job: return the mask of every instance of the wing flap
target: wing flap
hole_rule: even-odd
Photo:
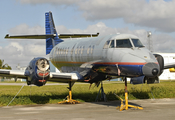
[[[77,73],[61,73],[51,72],[50,75],[50,77],[48,81],[61,82],[67,82],[74,81],[75,82],[81,79],[80,75]]]

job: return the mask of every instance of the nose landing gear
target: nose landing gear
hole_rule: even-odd
[[[129,107],[139,109],[144,109],[141,107],[130,105],[128,103],[128,96],[127,85],[127,81],[126,77],[124,78],[125,84],[125,104],[124,106],[123,99],[118,96],[119,95],[115,95],[121,100],[121,105],[116,108],[117,109],[119,109],[121,111],[125,109],[126,110],[128,110]]]

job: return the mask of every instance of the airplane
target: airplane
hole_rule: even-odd
[[[72,94],[71,89],[75,82],[93,83],[97,84],[104,80],[110,79],[112,76],[118,77],[122,77],[125,82],[125,105],[120,105],[120,110],[127,110],[129,106],[141,109],[143,108],[139,107],[128,105],[128,101],[127,82],[126,78],[130,78],[133,83],[147,83],[147,84],[160,82],[158,77],[162,74],[164,69],[175,67],[175,63],[164,65],[164,60],[162,56],[158,54],[152,54],[141,42],[137,36],[130,34],[118,34],[102,36],[99,36],[99,33],[93,34],[59,34],[57,33],[53,19],[52,12],[45,12],[45,28],[46,34],[38,35],[25,35],[11,36],[8,34],[4,37],[7,39],[46,39],[46,54],[49,54],[49,60],[45,58],[41,57],[36,58],[32,59],[27,67],[25,71],[17,70],[6,70],[0,69],[0,76],[5,76],[17,78],[21,78],[26,79],[28,85],[35,84],[33,85],[41,86],[45,85],[47,81],[61,82],[65,83],[69,83],[69,94],[66,101],[61,102],[64,103],[78,103],[80,102],[72,99]],[[58,69],[62,72],[59,73],[55,72],[50,72],[50,66],[49,61]]]

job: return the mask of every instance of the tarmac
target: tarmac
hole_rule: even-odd
[[[136,105],[143,107],[143,110],[141,110],[133,108],[129,108],[129,110],[119,111],[119,110],[115,108],[120,105],[120,101],[100,102],[87,103],[73,104],[48,104],[38,105],[18,106],[0,107],[0,120],[166,120],[164,119],[170,120],[174,120],[175,118],[175,99],[170,99],[166,98],[168,99],[157,99],[135,100],[129,100],[129,104]]]

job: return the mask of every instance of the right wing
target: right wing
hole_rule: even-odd
[[[22,70],[12,70],[0,69],[0,76],[6,77],[19,78],[27,79],[27,76],[25,74],[26,71]]]
[[[50,72],[50,73],[49,77],[47,81],[59,82],[63,82],[66,83],[71,81],[76,82],[77,82],[83,78],[77,73],[62,73],[54,72]],[[28,79],[29,77],[33,77],[28,70],[10,70],[0,69],[0,76],[7,77],[9,77],[17,79],[17,78]]]

